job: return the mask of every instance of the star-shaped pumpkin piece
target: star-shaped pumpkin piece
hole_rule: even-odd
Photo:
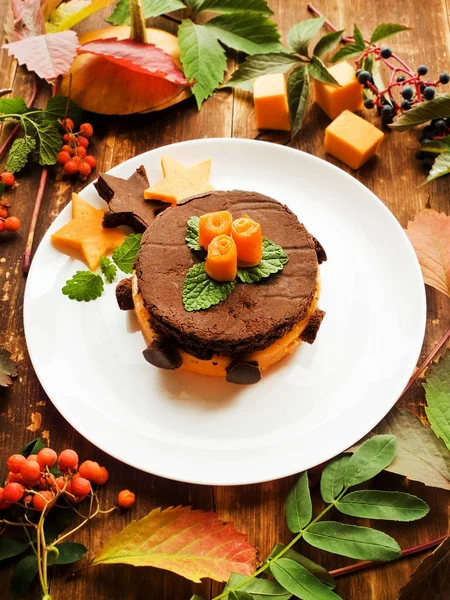
[[[72,193],[72,220],[57,231],[50,238],[57,249],[67,254],[72,255],[74,251],[78,252],[91,270],[94,271],[98,268],[101,257],[107,254],[123,243],[126,235],[118,229],[106,229],[102,226],[105,210],[97,209],[85,201],[78,194]]]
[[[144,191],[144,198],[148,200],[158,200],[169,203],[175,204],[186,198],[205,192],[214,190],[209,181],[211,165],[211,158],[191,167],[185,167],[172,158],[163,155],[161,162],[164,178]]]

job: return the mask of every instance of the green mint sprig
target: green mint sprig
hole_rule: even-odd
[[[283,270],[284,266],[289,260],[287,255],[282,248],[267,237],[263,237],[262,255],[262,259],[260,263],[253,267],[238,267],[237,276],[240,281],[244,283],[256,283],[269,276]]]
[[[104,290],[104,284],[101,276],[88,270],[78,270],[72,278],[66,281],[66,285],[62,288],[62,293],[68,296],[71,300],[83,301],[87,302],[95,299],[101,296]]]
[[[218,282],[208,276],[204,268],[204,263],[198,263],[189,269],[184,279],[182,296],[185,309],[188,311],[204,310],[225,300],[231,293],[235,286],[235,282]]]
[[[107,256],[102,256],[100,259],[100,269],[105,278],[108,283],[112,283],[116,277],[117,271],[117,267]]]
[[[129,234],[122,244],[113,251],[112,255],[112,259],[119,269],[128,274],[132,274],[135,260],[140,247],[142,234]]]
[[[203,250],[199,243],[199,222],[200,220],[198,216],[193,216],[189,218],[188,223],[186,237],[185,239],[188,246],[191,250],[198,252]]]

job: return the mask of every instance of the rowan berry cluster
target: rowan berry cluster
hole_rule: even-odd
[[[91,138],[94,132],[92,125],[88,123],[81,124],[78,131],[75,130],[75,125],[71,118],[67,118],[61,121],[61,127],[65,133],[62,136],[63,144],[60,151],[57,156],[57,162],[63,166],[63,170],[65,174],[70,175],[80,174],[82,178],[86,178],[96,166],[96,160],[94,156],[87,154],[87,149],[89,145],[89,138]]]
[[[3,198],[2,193],[5,188],[12,188],[15,183],[15,179],[13,173],[6,171],[0,174],[0,184],[2,184],[2,190],[0,190],[0,233],[4,231],[7,232],[16,232],[20,227],[20,220],[14,216],[9,216],[9,208],[11,207],[11,203],[7,199]]]

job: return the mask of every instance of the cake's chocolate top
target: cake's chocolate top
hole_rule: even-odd
[[[139,288],[145,305],[150,314],[150,323],[157,332],[172,336],[182,349],[200,358],[208,359],[215,353],[235,356],[265,348],[281,337],[306,315],[315,293],[318,267],[318,260],[314,239],[287,207],[268,197],[257,193],[236,190],[228,192],[209,192],[187,200],[159,214],[144,234],[135,266]],[[229,210],[236,219],[246,214],[260,223],[264,235],[280,245],[290,257],[282,272],[256,284],[237,284],[229,297],[223,302],[206,310],[191,312],[185,310],[182,299],[183,282],[188,269],[199,260],[187,246],[185,240],[188,219],[192,216],[223,210]]]
[[[93,183],[99,194],[108,204],[103,221],[103,226],[106,228],[127,225],[135,231],[140,233],[144,231],[154,219],[156,213],[168,205],[163,203],[145,200],[143,194],[149,183],[144,166],[140,166],[129,179],[125,180],[108,174],[100,174],[97,181]]]

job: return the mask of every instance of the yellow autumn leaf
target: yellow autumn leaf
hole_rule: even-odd
[[[112,4],[116,0],[70,0],[59,4],[56,9],[52,11],[46,24],[47,33],[55,33],[66,30],[71,28],[94,13]]]

